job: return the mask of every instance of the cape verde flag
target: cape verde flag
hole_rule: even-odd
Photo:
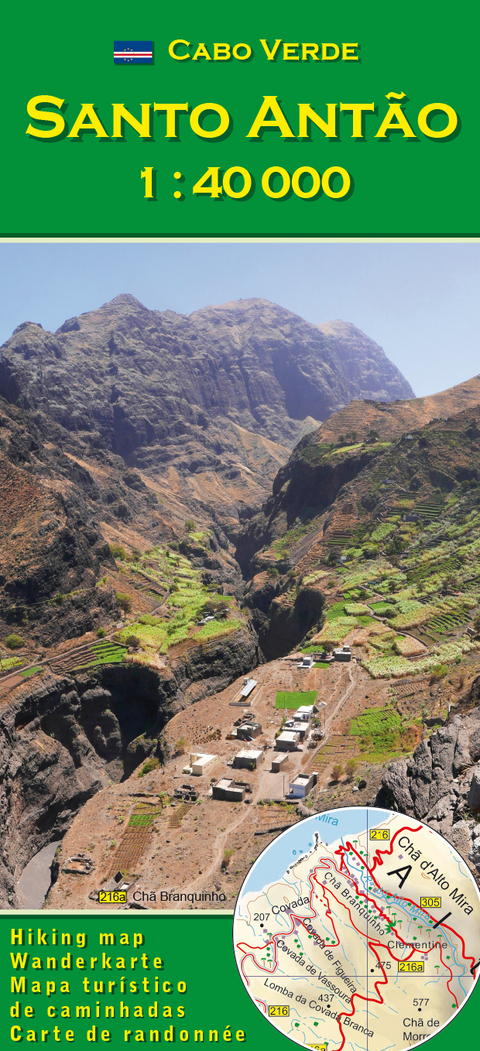
[[[153,41],[130,41],[114,41],[114,64],[151,64],[153,60]]]

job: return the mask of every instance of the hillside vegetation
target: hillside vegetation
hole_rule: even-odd
[[[477,634],[480,629],[480,413],[478,406],[429,423],[413,432],[397,434],[396,403],[381,410],[383,432],[370,429],[360,442],[356,432],[339,435],[337,445],[318,440],[335,432],[335,416],[314,434],[302,440],[275,481],[272,497],[246,531],[239,546],[259,545],[251,554],[248,602],[259,629],[274,647],[273,626],[279,609],[291,613],[305,591],[320,593],[326,602],[323,617],[308,629],[306,641],[328,648],[348,640],[353,643],[357,657],[373,678],[394,678],[428,673],[441,676],[444,669],[471,659],[478,647]],[[272,594],[268,615],[262,613],[266,594]],[[406,410],[401,402],[398,411],[402,421]],[[415,401],[409,412],[414,419]]]

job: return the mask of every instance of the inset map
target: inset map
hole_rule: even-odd
[[[251,998],[274,1026],[301,1045],[330,1051],[391,1051],[427,1040],[451,1020],[466,1001],[477,980],[480,963],[480,896],[474,880],[460,854],[438,834],[421,822],[398,813],[371,807],[337,809],[317,814],[288,829],[269,845],[249,872],[238,899],[234,920],[234,944],[238,968]]]

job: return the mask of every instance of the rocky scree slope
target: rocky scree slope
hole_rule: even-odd
[[[48,420],[43,414],[24,411],[0,398],[0,623],[3,635],[20,628],[46,643],[80,635],[94,626],[96,616],[111,616],[116,602],[111,588],[95,587],[105,562],[113,564],[109,549],[99,524],[102,495],[93,478],[80,461],[81,453],[64,429]],[[105,495],[105,508],[114,512],[124,505],[128,514],[128,488],[120,483],[110,478]],[[61,611],[51,603],[52,595],[77,592],[75,601]]]
[[[0,397],[0,639],[17,630],[34,645],[52,646],[118,620],[120,612],[115,600],[116,587],[121,592],[128,590],[125,567],[117,565],[111,551],[118,549],[127,561],[127,552],[142,552],[159,544],[179,541],[190,561],[210,584],[241,594],[242,586],[238,567],[224,531],[214,521],[200,542],[201,532],[189,534],[178,520],[185,508],[177,506],[174,495],[166,506],[153,486],[145,483],[140,472],[126,466],[124,459],[108,450],[91,453],[79,437],[37,410],[22,409]],[[139,573],[136,586],[147,587],[149,577]],[[160,601],[154,595],[153,601],[139,608],[146,613]]]
[[[122,458],[108,451],[87,461],[82,441],[40,411],[20,409],[0,398],[0,630],[2,638],[15,630],[35,645],[52,646],[119,618],[114,589],[107,579],[118,570],[108,542],[112,541],[142,550],[159,541],[173,540],[177,535],[171,516],[159,501],[156,493],[143,482],[139,472],[127,467]],[[210,580],[239,588],[239,573],[224,533],[213,523],[207,543],[199,546],[182,533],[184,544],[192,559],[207,572]],[[117,572],[117,588],[123,592],[125,584]]]

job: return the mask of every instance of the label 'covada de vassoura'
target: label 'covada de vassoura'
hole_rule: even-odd
[[[247,876],[238,899],[234,922],[234,945],[239,972],[254,1003],[277,1029],[302,1045],[328,1051],[394,1051],[430,1038],[453,1019],[473,990],[480,968],[480,897],[474,879],[457,851],[432,829],[417,820],[381,808],[341,808],[315,815],[288,829],[266,848]]]

